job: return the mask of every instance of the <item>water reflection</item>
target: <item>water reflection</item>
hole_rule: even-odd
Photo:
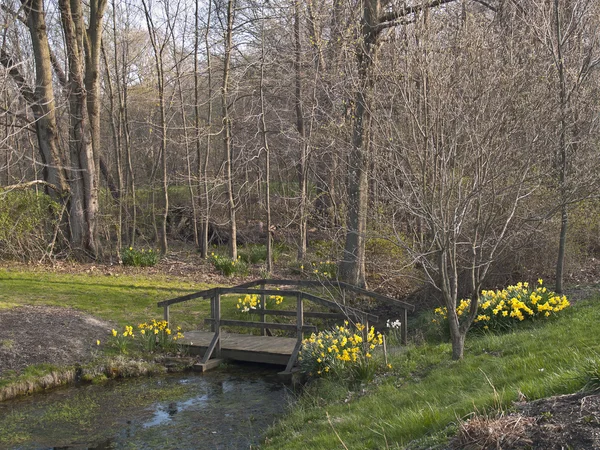
[[[148,378],[108,383],[100,386],[94,385],[67,388],[16,400],[0,403],[0,448],[29,449],[228,449],[247,448],[260,443],[260,438],[270,424],[285,410],[288,400],[285,388],[275,376],[276,370],[245,366],[241,367],[232,366],[223,371],[209,372],[203,375],[182,374],[157,378]]]

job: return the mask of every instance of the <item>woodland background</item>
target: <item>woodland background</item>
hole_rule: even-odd
[[[203,258],[211,253],[211,245],[226,244],[228,257],[236,261],[238,244],[265,244],[268,255],[263,269],[273,273],[273,239],[297,255],[296,265],[315,258],[328,259],[337,264],[335,276],[351,283],[389,289],[405,279],[434,286],[448,305],[487,286],[538,276],[555,280],[555,290],[561,293],[565,276],[573,280],[593,266],[600,250],[598,184],[600,25],[600,3],[593,0],[441,0],[408,2],[392,0],[159,0],[6,0],[0,10],[0,254],[3,259],[35,262],[67,257],[85,260],[118,261],[122,248],[159,248],[163,255],[183,245],[195,246]]]

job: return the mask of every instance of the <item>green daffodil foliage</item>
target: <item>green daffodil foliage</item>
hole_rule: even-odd
[[[157,321],[153,319],[152,321],[139,324],[136,329],[130,325],[126,325],[122,332],[112,328],[109,338],[109,343],[123,354],[127,354],[131,348],[137,348],[147,352],[153,352],[157,350],[170,351],[176,348],[177,341],[184,337],[179,326],[174,329],[169,327],[167,321]]]
[[[543,280],[539,279],[535,288],[526,282],[520,282],[501,290],[482,290],[477,314],[472,327],[487,330],[498,330],[510,328],[516,324],[524,321],[550,318],[571,305],[565,296],[560,296],[546,288],[543,284]],[[457,306],[457,314],[459,318],[466,315],[470,307],[470,299],[463,299]],[[441,323],[447,319],[447,310],[444,306],[434,310],[436,316],[433,320],[434,323]]]
[[[313,334],[303,341],[301,351],[298,358],[300,368],[302,372],[312,377],[332,376],[336,378],[350,380],[367,380],[373,377],[379,363],[372,358],[375,350],[383,344],[383,335],[373,328],[367,329],[364,325],[357,323],[352,326],[345,322],[343,326],[335,326],[334,329]]]

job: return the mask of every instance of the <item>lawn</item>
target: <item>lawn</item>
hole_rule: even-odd
[[[600,300],[592,299],[575,304],[554,320],[525,323],[508,333],[468,336],[464,361],[450,361],[451,347],[446,343],[413,345],[391,357],[394,372],[381,375],[375,382],[361,387],[353,392],[338,383],[322,380],[308,387],[290,412],[271,429],[264,449],[326,449],[339,448],[362,449],[406,448],[432,448],[447,441],[447,436],[455,433],[457,420],[466,417],[474,411],[494,413],[501,409],[507,410],[515,400],[525,398],[530,400],[578,391],[586,382],[585,373],[591,360],[600,361],[600,333],[590,331],[600,323]]]
[[[206,284],[183,281],[155,275],[149,276],[142,273],[135,275],[73,274],[19,270],[0,269],[0,308],[22,305],[53,305],[74,308],[103,319],[111,321],[120,326],[127,324],[137,324],[153,318],[162,318],[163,310],[155,305],[159,301],[214,287]],[[176,305],[171,308],[171,320],[176,324],[189,329],[199,326],[211,309],[208,301],[197,300]]]

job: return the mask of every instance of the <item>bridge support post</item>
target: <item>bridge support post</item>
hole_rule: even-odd
[[[284,374],[290,374],[295,363],[297,359],[302,344],[303,338],[304,315],[303,310],[303,300],[302,293],[298,291],[297,296],[297,312],[296,317],[297,321],[296,325],[297,329],[297,341],[291,356],[285,369]]]
[[[205,365],[211,357],[214,352],[218,359],[221,355],[220,328],[220,292],[217,290],[212,298],[212,308],[211,308],[213,316],[214,331],[215,333],[201,361],[201,364]]]
[[[266,317],[263,311],[266,309],[266,295],[261,293],[260,306],[261,311],[260,316],[260,320],[263,324],[266,322],[265,317]],[[261,335],[263,336],[267,336],[266,327],[262,326],[260,330],[261,330]],[[260,287],[261,289],[265,289],[265,284],[261,284]]]
[[[164,305],[163,317],[165,322],[167,322],[167,328],[170,328],[170,316],[169,305],[167,304],[168,305]]]
[[[408,313],[407,309],[403,309],[403,316],[401,326],[401,339],[402,345],[407,345],[407,323]]]

